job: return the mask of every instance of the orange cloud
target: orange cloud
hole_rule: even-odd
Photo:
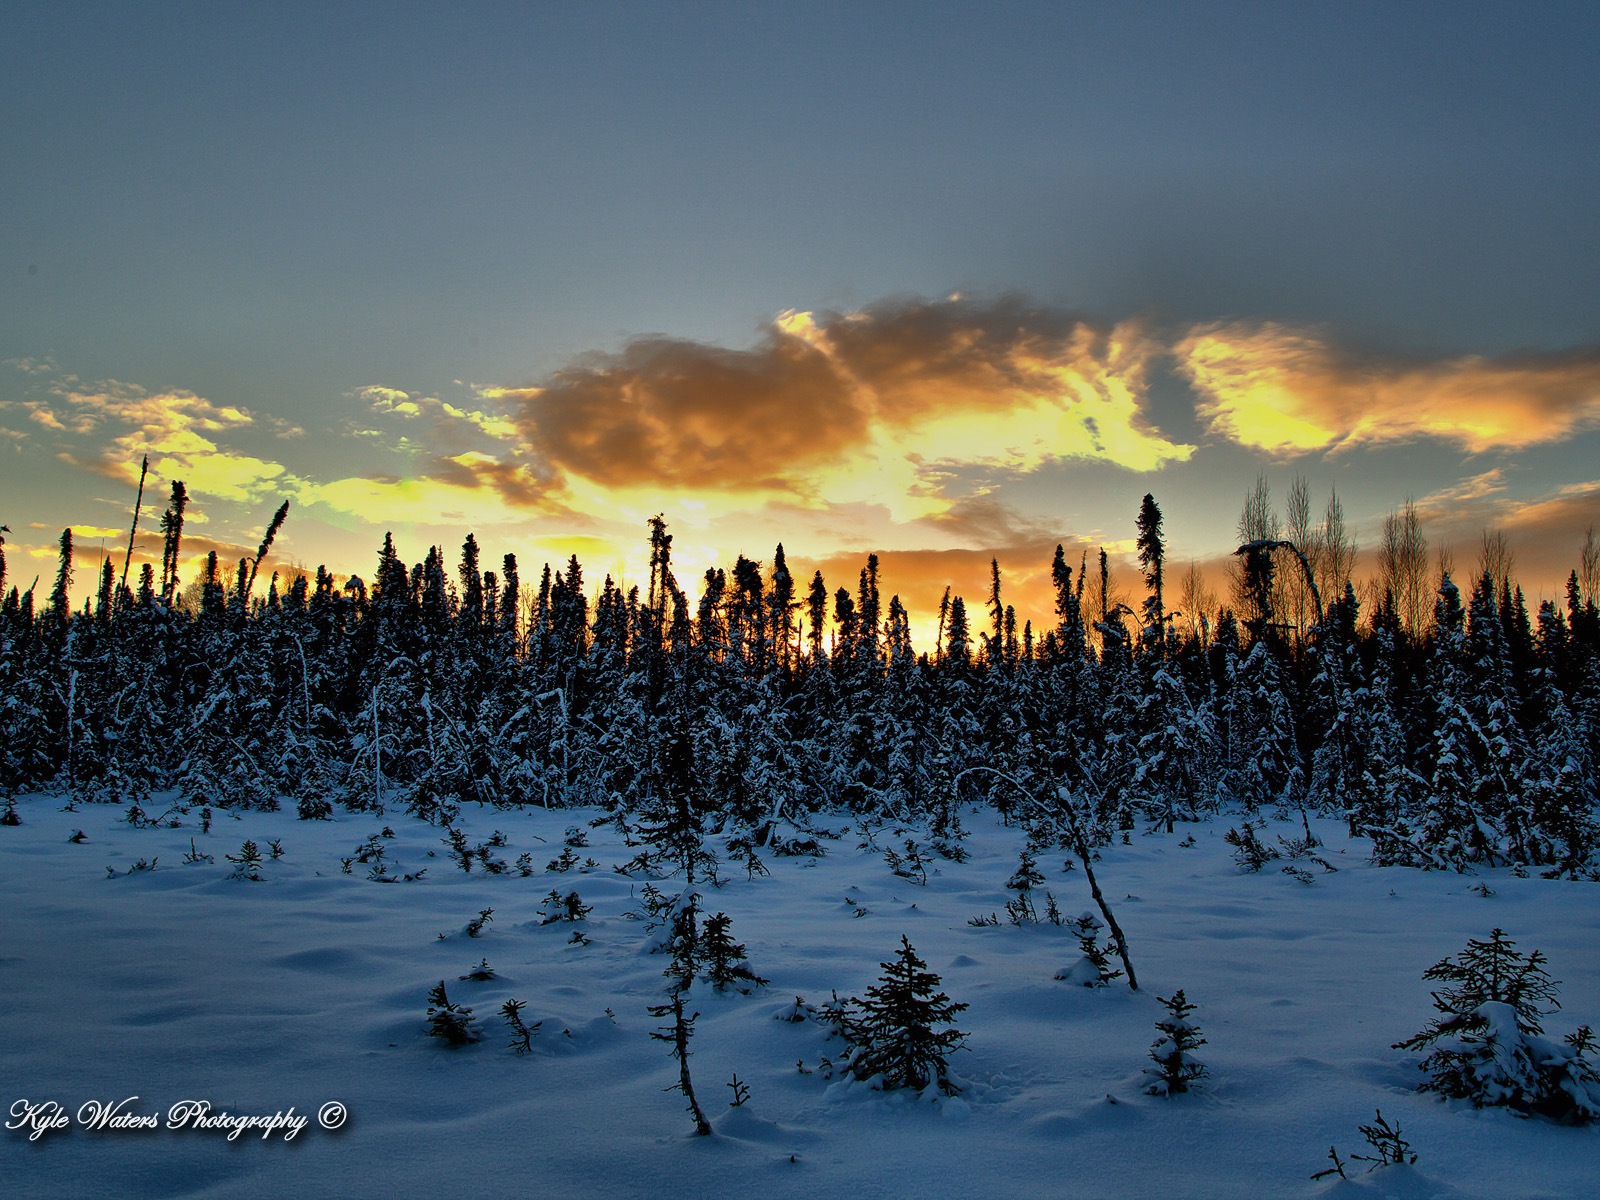
[[[640,341],[592,366],[560,371],[546,387],[497,392],[520,401],[520,425],[529,442],[555,466],[604,486],[630,486],[644,481],[689,487],[786,489],[794,477],[865,438],[867,419],[823,354],[792,337],[774,332],[763,347],[742,352],[668,339]]]
[[[1561,354],[1527,354],[1415,362],[1363,358],[1338,350],[1314,334],[1273,323],[1198,325],[1173,348],[1179,366],[1197,391],[1197,412],[1211,429],[1243,445],[1283,455],[1428,438],[1447,440],[1473,453],[1559,441],[1600,423],[1600,351],[1588,349]]]
[[[1193,448],[1168,441],[1149,423],[1145,410],[1145,365],[1157,347],[1135,326],[1100,328],[1071,317],[1007,301],[988,305],[952,300],[929,304],[903,303],[844,314],[786,313],[771,323],[756,348],[735,351],[682,340],[654,338],[561,372],[541,387],[484,389],[483,397],[514,402],[513,416],[525,444],[575,486],[616,492],[676,490],[703,498],[715,492],[765,493],[768,500],[814,506],[878,502],[904,520],[945,512],[955,497],[946,494],[952,467],[1025,472],[1062,458],[1098,459],[1142,471],[1188,457]]]

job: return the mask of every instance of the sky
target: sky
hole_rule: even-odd
[[[11,586],[51,580],[60,530],[75,529],[82,586],[104,552],[121,565],[142,455],[152,462],[136,562],[159,558],[157,519],[174,479],[190,490],[188,549],[250,555],[278,504],[292,503],[271,565],[370,575],[386,530],[409,562],[475,534],[489,566],[514,552],[525,580],[576,553],[589,583],[646,581],[646,519],[665,515],[683,584],[742,553],[769,566],[780,541],[794,569],[852,588],[869,552],[926,631],[945,585],[981,606],[996,558],[1021,616],[1047,619],[1049,557],[1107,549],[1130,592],[1135,515],[1146,492],[1162,507],[1171,567],[1226,560],[1245,496],[1262,476],[1280,505],[1295,477],[1307,481],[1315,516],[1336,492],[1368,570],[1385,515],[1414,500],[1429,539],[1469,574],[1485,529],[1508,535],[1529,598],[1556,597],[1600,509],[1600,80],[1592,69],[1600,12],[1593,4],[1062,4],[7,4],[0,19],[0,495]]]

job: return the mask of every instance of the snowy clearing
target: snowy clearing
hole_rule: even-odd
[[[443,830],[398,812],[299,822],[292,812],[218,811],[205,833],[197,810],[171,814],[177,826],[131,827],[121,809],[31,795],[16,806],[22,824],[0,829],[1,974],[10,1013],[0,1056],[11,1128],[0,1139],[0,1174],[10,1195],[493,1194],[576,1197],[939,1195],[1578,1197],[1600,1192],[1600,1134],[1418,1093],[1417,1056],[1390,1049],[1434,1015],[1422,971],[1493,927],[1546,956],[1563,1003],[1548,1032],[1600,1024],[1600,889],[1591,883],[1376,867],[1336,821],[1312,822],[1335,872],[1241,874],[1218,820],[1103,848],[1096,873],[1128,940],[1141,987],[1086,988],[1054,977],[1078,963],[1077,939],[1056,925],[1011,926],[1004,909],[1026,834],[983,810],[965,809],[967,862],[933,859],[924,885],[893,875],[881,852],[923,834],[880,827],[872,850],[849,815],[832,815],[823,858],[761,856],[769,875],[752,877],[713,837],[725,886],[701,888],[704,913],[725,912],[763,985],[746,995],[695,984],[692,1080],[717,1134],[696,1139],[650,1006],[664,1002],[666,959],[637,913],[645,880],[613,870],[636,855],[597,809],[467,809],[456,824],[474,847],[503,830],[505,874],[464,873],[451,858]],[[906,935],[955,1002],[967,1045],[950,1060],[964,1094],[935,1100],[824,1077],[821,1060],[840,1051],[819,1022],[776,1020],[795,1003],[863,995]],[[1162,997],[1182,988],[1195,1008],[1208,1075],[1193,1094],[1162,1099],[1143,1092]],[[296,1136],[215,1128],[85,1130],[82,1107],[134,1098],[121,1111],[167,1122],[182,1101],[209,1101],[213,1115],[307,1118]],[[1417,1164],[1313,1183],[1333,1144],[1345,1160],[1369,1150],[1356,1130],[1381,1109],[1419,1155]],[[427,1033],[428,994],[442,980],[453,1003],[472,1007],[482,1041],[455,1049]],[[1041,855],[1044,884],[1069,918],[1092,907],[1082,870]],[[532,1052],[514,1054],[499,1007],[522,999]],[[551,889],[593,907],[584,920],[545,923]],[[24,1106],[55,1103],[68,1123],[31,1139]],[[392,883],[374,882],[356,852],[377,834]],[[245,839],[261,848],[260,882],[232,878]],[[568,871],[547,870],[574,825],[588,836]],[[317,1112],[336,1100],[349,1115],[337,1132],[320,1127]],[[748,1086],[749,1102],[730,1108],[733,1076]],[[1298,835],[1298,817],[1261,833]],[[493,979],[461,979],[486,959]],[[487,908],[478,937],[464,931]]]

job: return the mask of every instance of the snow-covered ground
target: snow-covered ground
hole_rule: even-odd
[[[772,981],[748,996],[694,987],[693,1081],[718,1134],[694,1138],[665,1043],[651,1039],[666,963],[635,911],[643,882],[612,870],[637,854],[608,826],[587,830],[595,868],[548,873],[568,829],[601,815],[593,810],[466,811],[458,824],[474,845],[504,830],[509,874],[462,873],[435,828],[397,812],[300,823],[292,813],[218,813],[206,834],[194,809],[175,827],[133,828],[113,806],[63,811],[57,797],[21,801],[21,826],[0,827],[0,1091],[12,1125],[26,1105],[61,1105],[67,1128],[0,1130],[0,1190],[11,1196],[465,1195],[594,1196],[1238,1196],[1577,1197],[1600,1195],[1600,1135],[1416,1093],[1415,1057],[1389,1048],[1433,1015],[1423,969],[1496,928],[1547,956],[1564,1004],[1547,1031],[1600,1024],[1600,886],[1490,873],[1474,877],[1375,867],[1334,821],[1313,824],[1337,873],[1241,875],[1223,838],[1227,821],[1106,847],[1096,872],[1128,939],[1141,988],[1085,989],[1053,978],[1079,956],[1065,929],[1004,924],[1005,887],[1026,836],[983,811],[967,810],[969,861],[936,860],[925,886],[897,877],[843,815],[822,859],[765,857],[765,879],[725,859],[726,886],[704,889],[705,912],[726,911],[754,971]],[[905,934],[965,1011],[957,1023],[970,1036],[951,1066],[970,1084],[963,1098],[932,1100],[825,1080],[818,1060],[839,1051],[819,1024],[774,1019],[795,1001],[864,994]],[[1181,988],[1196,1006],[1210,1075],[1199,1092],[1165,1100],[1142,1092],[1161,997]],[[308,1118],[296,1137],[193,1129],[86,1130],[79,1109],[133,1098],[122,1111],[165,1121],[182,1101],[205,1101],[230,1115]],[[1313,1183],[1333,1143],[1345,1158],[1368,1149],[1356,1130],[1379,1110],[1405,1132],[1418,1164]],[[426,1033],[427,995],[443,979],[452,1000],[473,1007],[485,1040],[456,1050]],[[1047,886],[1069,916],[1092,907],[1083,872],[1041,856]],[[416,882],[373,883],[366,864],[340,865],[382,828],[394,875],[427,870]],[[512,1053],[498,1007],[514,996],[542,1026],[528,1055]],[[257,883],[229,877],[244,839],[282,846]],[[584,923],[539,923],[552,887],[594,906]],[[334,1101],[349,1119],[333,1132],[316,1119]],[[733,1074],[750,1087],[747,1105],[729,1107]],[[476,939],[463,930],[485,908],[494,914]],[[485,958],[496,979],[460,980]],[[874,833],[882,849],[922,834]],[[968,924],[997,911],[999,928]],[[528,851],[534,874],[514,870]]]

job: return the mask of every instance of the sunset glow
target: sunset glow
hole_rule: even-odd
[[[525,580],[577,553],[591,585],[645,574],[645,521],[664,515],[685,584],[743,554],[769,565],[774,550],[848,588],[870,552],[926,631],[946,586],[979,603],[996,559],[1022,616],[1047,618],[1054,546],[1076,564],[1107,548],[1117,587],[1136,591],[1131,522],[1146,491],[1163,505],[1172,557],[1221,581],[1245,495],[1263,474],[1277,503],[1303,477],[1317,510],[1337,490],[1367,571],[1387,514],[1415,500],[1432,549],[1469,566],[1485,530],[1506,532],[1530,595],[1556,596],[1600,510],[1592,463],[1600,446],[1600,266],[1590,225],[1599,183],[1583,32],[1486,21],[1472,53],[1441,47],[1420,17],[1306,13],[1167,31],[1025,5],[1002,15],[966,14],[915,46],[881,16],[853,16],[851,33],[783,29],[776,12],[712,35],[688,21],[557,11],[385,18],[385,55],[324,58],[303,48],[352,44],[362,23],[350,12],[263,25],[233,73],[214,71],[238,32],[227,13],[199,13],[177,48],[135,19],[37,11],[18,21],[6,48],[8,254],[0,278],[0,513],[12,557],[47,569],[63,527],[76,528],[82,596],[98,559],[125,542],[142,458],[151,462],[135,564],[160,553],[154,525],[173,481],[187,484],[192,553],[248,557],[275,507],[291,502],[273,566],[363,575],[389,530],[409,562],[475,534],[489,562],[516,553]],[[1382,71],[1355,95],[1347,82],[1370,43],[1410,57]],[[171,54],[170,84],[130,70],[140,44]]]

